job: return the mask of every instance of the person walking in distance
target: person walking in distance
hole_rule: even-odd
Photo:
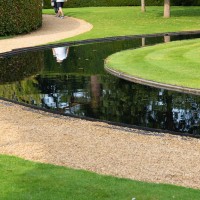
[[[51,4],[54,8],[55,14],[56,12],[56,18],[58,15],[58,9],[56,0],[51,0]]]
[[[64,18],[64,14],[62,9],[64,5],[64,1],[66,0],[56,0],[58,11],[58,15],[62,20]]]

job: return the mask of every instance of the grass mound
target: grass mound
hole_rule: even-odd
[[[200,58],[199,60],[200,52],[200,39],[195,39],[193,40],[179,41],[141,48],[140,49],[123,51],[112,55],[107,59],[107,66],[113,69],[130,75],[148,80],[154,81],[167,84],[181,86],[191,88],[200,89]]]

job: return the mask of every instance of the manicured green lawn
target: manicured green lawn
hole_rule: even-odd
[[[198,200],[200,195],[200,190],[196,190],[173,186],[172,185],[154,184],[139,182],[130,180],[98,175],[93,173],[48,165],[40,164],[27,161],[17,158],[5,156],[0,156],[0,199],[7,200],[25,200],[30,199],[57,200],[91,200],[102,200],[107,199],[112,200],[130,200],[134,197],[138,200],[166,200],[170,199],[185,200],[191,199]],[[172,7],[172,16],[169,20],[162,17],[163,11],[163,7],[147,7],[147,13],[140,13],[140,7],[115,7],[113,8],[79,8],[63,9],[66,15],[86,20],[95,26],[90,32],[68,39],[62,41],[78,40],[107,37],[112,36],[129,35],[168,32],[196,30],[200,29],[200,7]],[[174,50],[175,46],[169,47],[175,52],[172,54],[167,52],[168,48],[162,52],[162,46],[157,50],[147,52],[150,59],[161,59],[165,56],[172,58],[176,55],[179,59],[181,56],[178,50]],[[198,65],[197,55],[193,55],[200,51],[194,42],[190,47],[191,51],[186,51],[186,60]],[[42,10],[46,14],[54,14],[53,8],[49,10]],[[145,56],[145,52],[137,54],[142,60]],[[198,73],[194,72],[195,79],[199,79]],[[198,52],[194,52],[192,45],[194,45]],[[184,55],[184,46],[180,50]],[[124,60],[120,57],[118,63]],[[173,64],[173,59],[169,60]],[[156,54],[156,58],[152,54]],[[113,64],[115,66],[115,58]],[[183,71],[180,67],[179,70]],[[155,62],[161,62],[160,60]],[[165,64],[165,67],[169,65]]]
[[[37,200],[79,200],[107,200],[105,199],[114,200],[130,200],[134,197],[138,200],[167,200],[171,199],[178,200],[199,200],[200,190],[197,190],[174,186],[161,184],[153,184],[134,181],[126,179],[122,179],[109,176],[104,176],[81,170],[75,170],[63,167],[37,163],[23,160],[18,158],[1,155],[0,158],[0,199],[5,200],[30,200],[28,199]]]
[[[171,18],[167,19],[163,18],[163,6],[159,7],[147,7],[147,12],[143,14],[140,10],[140,7],[105,7],[83,8],[72,8],[64,9],[65,15],[78,18],[83,19],[94,25],[94,27],[91,31],[69,39],[63,40],[61,41],[78,40],[96,38],[101,38],[111,36],[134,35],[136,34],[170,32],[183,31],[196,30],[200,30],[200,7],[171,7]],[[53,9],[42,10],[44,14],[54,14]]]
[[[175,85],[187,87],[200,89],[200,61],[199,57],[200,53],[200,39],[193,39],[195,40],[182,41],[178,41],[170,43],[162,44],[154,46],[142,48],[134,50],[129,50],[117,53],[111,56],[107,60],[107,66],[122,72],[138,77],[159,82]]]

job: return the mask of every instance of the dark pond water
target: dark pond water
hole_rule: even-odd
[[[111,54],[126,49],[137,48],[143,45],[150,45],[168,41],[169,37],[160,36],[155,38],[151,37],[116,41],[105,42],[66,47],[42,50],[34,52],[27,52],[0,59],[0,96],[5,98],[48,109],[55,110],[63,114],[70,114],[78,116],[86,116],[102,120],[106,120],[145,127],[162,129],[193,134],[200,134],[200,96],[180,93],[162,89],[158,89],[129,82],[115,77],[107,73],[104,69],[104,59]],[[184,35],[180,36],[171,36],[170,41],[183,39],[198,38],[199,35]]]

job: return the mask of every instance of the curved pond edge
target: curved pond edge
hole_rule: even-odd
[[[62,43],[51,44],[38,46],[23,48],[15,49],[11,51],[2,53],[0,53],[0,59],[6,57],[8,57],[22,53],[27,52],[51,49],[52,48],[54,47],[69,46],[81,45],[94,43],[101,42],[106,42],[120,40],[126,40],[140,38],[147,37],[166,36],[187,35],[191,35],[200,34],[200,30],[196,30],[198,31],[188,31],[163,33],[151,34],[134,35],[126,36],[119,36],[102,38],[92,39]],[[146,127],[115,122],[104,120],[96,119],[94,118],[77,116],[69,114],[63,114],[57,111],[50,110],[32,105],[26,104],[27,103],[22,103],[12,100],[7,99],[2,97],[0,97],[1,100],[12,103],[27,107],[27,109],[32,109],[36,110],[36,112],[42,111],[53,114],[75,118],[92,121],[98,122],[102,122],[115,126],[133,129],[143,130],[149,132],[136,133],[139,134],[149,135],[160,136],[164,136],[165,133],[180,136],[199,138],[200,138],[200,135],[191,134],[187,133],[171,131],[169,130],[157,129]],[[132,130],[128,130],[128,132],[132,132]],[[119,128],[113,127],[114,128],[118,129]]]
[[[47,44],[45,45],[35,46],[31,47],[14,49],[11,51],[0,53],[0,58],[8,57],[14,55],[25,52],[29,51],[44,50],[56,47],[69,46],[69,47],[71,46],[87,44],[95,43],[100,42],[106,42],[118,40],[126,40],[130,39],[154,37],[165,36],[187,35],[191,35],[200,34],[200,30],[195,30],[193,31],[187,31],[173,32],[169,32],[150,34],[131,35],[123,36],[117,36],[101,38],[91,39],[75,41],[68,42],[62,43]]]
[[[73,114],[64,114],[57,111],[50,110],[40,107],[12,100],[1,97],[0,96],[0,100],[4,100],[2,101],[13,103],[22,106],[26,107],[27,109],[28,110],[32,112],[38,112],[42,111],[46,113],[52,114],[51,116],[55,115],[59,115],[55,117],[57,118],[58,116],[63,117],[69,117],[78,119],[83,120],[88,120],[86,121],[105,123],[116,127],[112,127],[110,128],[117,129],[124,128],[128,128],[128,131],[127,129],[123,131],[131,132],[129,133],[134,132],[132,129],[144,131],[145,132],[136,132],[136,134],[147,135],[149,135],[163,137],[166,135],[164,134],[170,134],[175,136],[186,137],[190,137],[200,139],[200,135],[181,132],[172,131],[168,130],[151,128],[147,127],[140,126],[128,124],[118,122],[114,122],[106,120],[97,119],[89,117],[72,115]]]
[[[157,82],[140,78],[130,75],[127,74],[117,70],[112,69],[107,66],[106,61],[105,62],[104,67],[107,72],[115,76],[116,77],[129,81],[140,84],[150,86],[152,87],[165,89],[174,91],[184,93],[196,95],[200,95],[200,89],[189,88],[187,87],[173,85]]]

